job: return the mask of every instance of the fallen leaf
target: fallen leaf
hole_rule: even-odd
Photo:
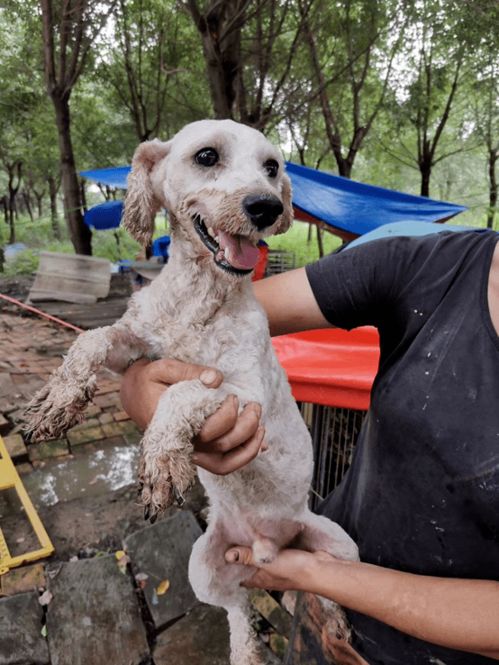
[[[124,557],[125,555],[126,557],[126,552],[122,550],[119,550],[115,552],[115,557],[118,561]]]
[[[52,593],[48,590],[46,590],[41,594],[43,595],[39,596],[38,601],[41,606],[47,606],[51,601],[53,597]]]
[[[46,624],[42,626],[41,632],[41,636],[45,638],[47,637],[47,633],[48,633]]]
[[[126,570],[127,566],[130,562],[130,559],[126,553],[122,551],[117,551],[115,555],[117,559],[118,567],[120,571],[122,574],[126,574]]]
[[[156,592],[158,596],[164,595],[168,590],[170,586],[170,581],[167,579],[163,579],[160,583],[156,588]]]

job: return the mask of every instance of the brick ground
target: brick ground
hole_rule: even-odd
[[[164,665],[221,665],[227,661],[228,635],[224,613],[195,603],[192,611],[177,618],[165,628],[157,610],[166,602],[171,607],[181,604],[189,594],[186,572],[179,573],[181,567],[186,568],[193,537],[190,531],[175,534],[176,546],[186,537],[184,560],[172,568],[170,555],[158,546],[156,534],[164,536],[165,524],[161,519],[154,527],[144,528],[140,507],[133,502],[134,486],[98,495],[88,495],[40,508],[39,513],[57,551],[47,567],[45,562],[14,570],[0,577],[0,616],[0,665],[31,663],[38,665],[63,665],[83,662],[95,665]],[[23,441],[20,428],[24,406],[60,364],[64,354],[75,339],[75,332],[42,320],[0,310],[0,429],[23,481],[45,471],[48,479],[53,465],[71,464],[97,447],[135,445],[141,436],[120,405],[119,381],[107,371],[98,375],[98,389],[92,404],[87,408],[84,422],[59,439],[32,445]],[[289,628],[289,617],[273,599],[258,596],[254,607],[260,611],[259,631],[264,642],[282,657],[287,641],[278,631]],[[120,623],[125,605],[127,609],[127,638],[126,655],[121,652],[121,632],[115,630],[114,641],[109,639],[110,627]],[[198,516],[206,504],[198,488],[188,496],[187,505]],[[130,544],[130,562],[117,572],[114,551]],[[157,596],[153,591],[165,574],[171,578],[172,584],[166,596]],[[29,537],[19,523],[16,542],[25,547]],[[47,587],[55,597],[41,606]],[[268,649],[268,664],[281,662]],[[144,572],[148,581],[138,583],[134,576]],[[137,543],[151,539],[151,546],[140,549]],[[157,554],[150,561],[142,554],[148,550]],[[194,517],[182,511],[198,530]],[[183,614],[193,604],[184,603]]]
[[[114,437],[134,434],[136,430],[122,409],[119,397],[119,381],[111,372],[103,371],[98,376],[98,388],[92,404],[87,408],[83,423],[70,430],[65,437],[26,448],[19,433],[24,406],[38,389],[43,386],[52,371],[61,364],[63,356],[77,335],[73,331],[41,319],[18,315],[8,312],[0,312],[0,434],[4,436],[5,441],[15,463],[23,464],[28,461],[35,465],[44,459],[71,454],[73,446]]]

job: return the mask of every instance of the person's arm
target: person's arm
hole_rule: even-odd
[[[442,578],[410,574],[365,563],[341,561],[323,552],[312,553],[288,549],[280,552],[273,563],[256,566],[258,570],[244,586],[284,590],[291,589],[312,592],[333,600],[343,606],[374,618],[416,638],[448,648],[480,654],[499,661],[499,582],[494,581]],[[226,552],[226,562],[255,566],[250,548],[234,547]]]
[[[285,272],[253,283],[254,292],[257,299],[263,307],[268,317],[271,335],[278,335],[318,328],[332,327],[330,323],[325,319],[318,305],[308,280],[305,268],[301,268]]]

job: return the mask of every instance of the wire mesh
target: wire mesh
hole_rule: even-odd
[[[311,434],[314,452],[314,471],[311,490],[311,507],[314,508],[340,483],[351,463],[354,447],[366,412],[336,407],[331,407],[308,403],[300,403],[300,410],[303,418]]]
[[[293,252],[282,250],[270,249],[267,258],[266,276],[277,274],[296,268],[296,258]]]

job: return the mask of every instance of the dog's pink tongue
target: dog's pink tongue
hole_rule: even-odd
[[[259,258],[259,250],[247,239],[241,236],[233,236],[223,231],[219,231],[219,244],[221,249],[225,250],[225,257],[233,267],[240,269],[247,270],[254,268]]]

